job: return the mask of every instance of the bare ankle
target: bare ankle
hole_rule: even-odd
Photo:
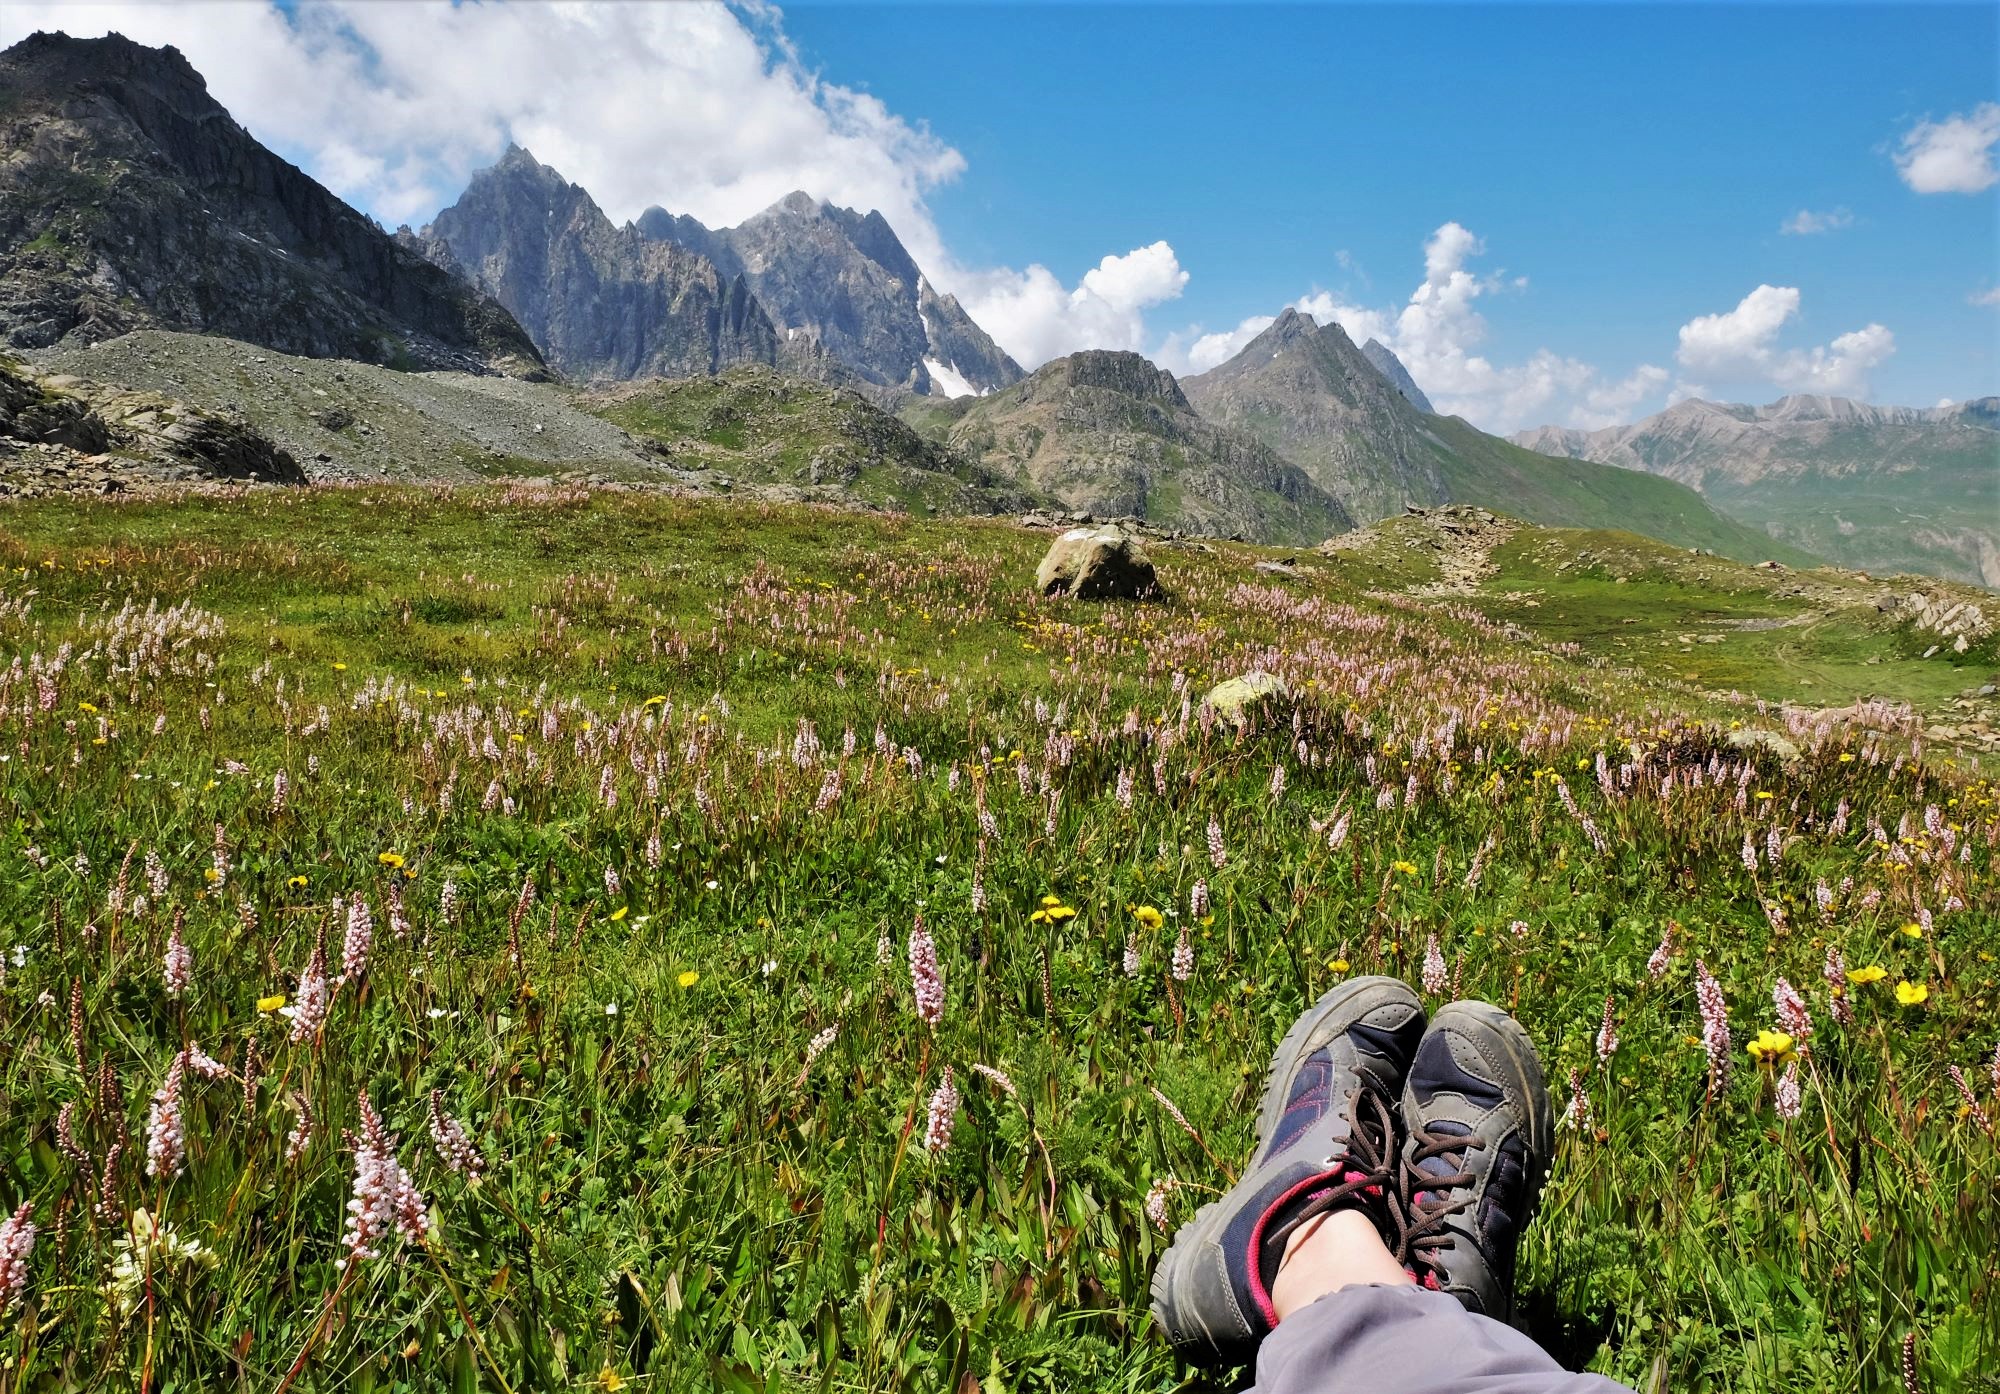
[[[1389,1253],[1371,1219],[1360,1209],[1350,1207],[1313,1218],[1289,1237],[1271,1292],[1272,1304],[1280,1321],[1322,1296],[1348,1286],[1372,1284],[1409,1285],[1413,1280]]]

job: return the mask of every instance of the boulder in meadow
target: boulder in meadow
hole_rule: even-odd
[[[1065,593],[1079,599],[1148,598],[1158,595],[1159,587],[1154,566],[1137,537],[1113,527],[1075,527],[1057,537],[1038,567],[1037,586],[1045,594]]]
[[[1222,723],[1239,729],[1246,724],[1254,709],[1272,699],[1280,699],[1289,696],[1289,689],[1282,679],[1275,675],[1259,670],[1223,681],[1212,688],[1203,700]]]

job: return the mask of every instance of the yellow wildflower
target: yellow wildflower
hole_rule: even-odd
[[[1745,1047],[1751,1056],[1759,1065],[1781,1063],[1792,1055],[1794,1048],[1794,1038],[1786,1032],[1767,1029],[1759,1032],[1756,1038]]]
[[[1903,980],[1896,985],[1895,992],[1898,1003],[1905,1006],[1915,1006],[1923,1004],[1929,997],[1928,985]]]
[[[331,666],[336,671],[345,671],[348,665],[344,662],[335,661]]]
[[[1876,982],[1886,977],[1886,969],[1879,965],[1871,965],[1849,970],[1847,976],[1850,982],[1860,985]]]
[[[257,999],[255,1006],[257,1011],[261,1014],[268,1014],[276,1011],[285,1006],[287,999],[283,993],[279,993]]]
[[[618,922],[624,920],[629,912],[629,906],[620,906],[609,917],[612,922]]]
[[[677,979],[679,986],[685,989],[693,987],[699,980],[699,973],[693,970],[687,970],[679,974]]]
[[[1392,870],[1407,875],[1414,876],[1418,874],[1418,867],[1413,863],[1402,860],[1392,861]]]
[[[1923,930],[1920,924],[1913,922],[1902,924],[1899,932],[1908,937],[1920,939],[1923,935]]]
[[[78,709],[83,712],[90,714],[96,714],[100,709],[88,701],[78,701]]]
[[[289,878],[288,884],[291,888],[298,889],[302,889],[308,886],[309,882],[307,876],[300,874]]]
[[[1164,922],[1164,917],[1161,911],[1151,905],[1143,905],[1133,908],[1132,913],[1142,926],[1150,930],[1158,930]]]
[[[403,856],[393,851],[384,851],[378,854],[378,864],[393,869],[400,869],[406,864]]]
[[[1345,973],[1349,971],[1350,967],[1349,961],[1343,958],[1336,958],[1329,961],[1328,968],[1332,971],[1338,973]]]

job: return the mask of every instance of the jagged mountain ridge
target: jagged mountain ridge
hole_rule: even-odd
[[[1164,528],[1219,535],[1241,534],[1268,541],[1315,542],[1354,526],[1351,517],[1300,468],[1252,436],[1205,420],[1195,411],[1173,375],[1132,352],[1091,350],[1052,360],[1023,381],[971,403],[948,432],[948,445],[968,459],[1006,472],[1071,507],[1104,516],[1137,516]]]
[[[778,333],[741,274],[725,274],[712,261],[677,244],[649,239],[630,226],[616,227],[584,190],[518,147],[510,147],[500,162],[476,175],[460,198],[418,234],[399,233],[438,265],[455,270],[510,309],[557,369],[590,380],[709,375],[737,363],[774,363],[778,353]]]
[[[1427,414],[1434,414],[1435,408],[1395,353],[1377,339],[1371,338],[1361,347],[1361,354],[1413,405]]]
[[[1019,381],[1023,372],[966,313],[953,296],[937,294],[879,210],[862,214],[795,192],[734,228],[710,229],[689,215],[674,215],[657,206],[646,209],[634,224],[643,235],[701,253],[727,272],[745,276],[776,324],[789,333],[808,333],[871,384],[932,394],[940,384],[932,379],[959,380],[977,394]]]
[[[2000,398],[1987,397],[1938,408],[1880,407],[1840,398],[1794,394],[1762,407],[1686,400],[1638,423],[1595,431],[1545,427],[1519,433],[1512,439],[1534,449],[1650,472],[1689,485],[1723,509],[1778,537],[1848,565],[1874,570],[1912,570],[2000,587]]]
[[[612,223],[587,192],[519,147],[511,147],[499,162],[475,175],[460,198],[408,241],[438,264],[461,273],[516,312],[558,369],[588,379],[705,375],[742,362],[776,365],[802,377],[885,392],[983,391],[1018,380],[1021,372],[951,297],[936,294],[880,212],[856,213],[795,193],[734,228],[714,229],[654,206],[622,228]]]
[[[312,179],[261,145],[210,96],[203,79],[176,48],[149,48],[117,35],[92,40],[38,32],[0,54],[0,342],[20,349],[95,342],[139,328],[164,327],[225,335],[295,354],[486,371],[541,372],[542,360],[528,335],[503,307],[403,247]]]

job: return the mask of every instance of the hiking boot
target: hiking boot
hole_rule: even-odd
[[[1395,1190],[1401,1233],[1396,1256],[1427,1287],[1452,1294],[1470,1311],[1505,1322],[1512,1321],[1514,1272],[1519,1237],[1535,1211],[1553,1152],[1553,1121],[1538,1057],[1524,1029],[1500,1008],[1481,1002],[1454,1002],[1440,1009],[1432,1019],[1408,1071],[1402,1097],[1403,1138]]]
[[[1388,1199],[1396,1158],[1394,1103],[1424,1030],[1422,1003],[1408,986],[1391,978],[1363,976],[1330,990],[1294,1024],[1274,1053],[1256,1127],[1257,1147],[1240,1180],[1179,1230],[1154,1275],[1151,1287],[1153,1315],[1175,1349],[1191,1363],[1215,1366],[1247,1364],[1278,1319],[1269,1295],[1288,1237],[1306,1220],[1338,1208],[1364,1208],[1391,1244],[1396,1233]]]

